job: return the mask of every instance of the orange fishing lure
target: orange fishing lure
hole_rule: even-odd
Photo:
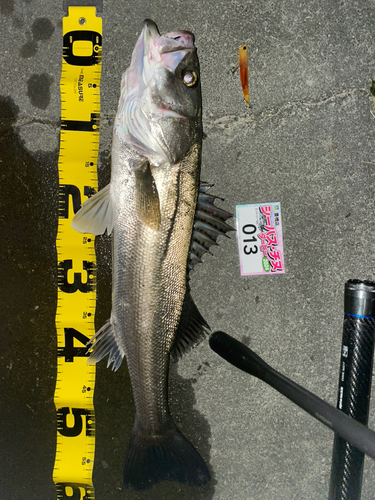
[[[240,76],[244,97],[247,107],[251,106],[250,105],[249,97],[248,76],[248,64],[247,49],[247,45],[245,44],[239,48],[239,60]]]

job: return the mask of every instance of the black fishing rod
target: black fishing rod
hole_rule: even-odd
[[[337,408],[363,425],[367,425],[369,413],[374,345],[375,307],[375,283],[367,281],[349,280],[345,284],[343,333],[342,340],[337,403]],[[360,500],[364,461],[364,453],[359,449],[336,433],[333,448],[329,495],[329,500]]]
[[[349,443],[375,460],[375,432],[347,415],[283,375],[270,366],[254,352],[238,340],[221,331],[217,331],[210,336],[209,343],[211,348],[218,354],[230,363],[242,370],[262,380],[292,401]]]

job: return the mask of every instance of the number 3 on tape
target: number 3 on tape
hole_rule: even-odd
[[[90,500],[95,498],[92,478],[95,450],[95,419],[93,403],[95,380],[95,365],[87,365],[87,343],[94,334],[94,326],[96,291],[96,262],[93,236],[77,233],[71,227],[71,219],[85,200],[97,191],[97,160],[99,144],[100,90],[102,39],[102,20],[96,16],[96,7],[69,7],[69,15],[63,18],[63,55],[61,79],[61,126],[59,168],[59,221],[56,245],[58,256],[58,302],[56,314],[57,348],[57,377],[54,401],[57,413],[57,442],[55,463],[53,475],[58,499]]]

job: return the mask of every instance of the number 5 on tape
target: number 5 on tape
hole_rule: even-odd
[[[93,403],[95,380],[95,365],[87,365],[87,343],[94,333],[96,290],[96,262],[93,236],[77,233],[71,227],[71,219],[86,199],[97,191],[97,173],[96,169],[99,144],[100,90],[102,36],[102,20],[96,16],[95,7],[69,7],[69,15],[63,19],[63,55],[61,79],[61,126],[59,168],[59,221],[56,245],[58,256],[58,302],[56,314],[57,346],[57,379],[54,399],[57,413],[57,445],[53,476],[58,499],[90,500],[95,498],[92,477],[95,449],[95,419]]]

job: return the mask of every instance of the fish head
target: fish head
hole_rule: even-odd
[[[123,75],[120,101],[115,123],[115,132],[125,144],[148,158],[155,167],[165,163],[179,163],[194,143],[201,143],[202,136],[200,71],[197,51],[194,45],[194,35],[187,31],[172,32],[161,36],[154,21],[146,20],[141,34],[134,49],[130,66]]]

